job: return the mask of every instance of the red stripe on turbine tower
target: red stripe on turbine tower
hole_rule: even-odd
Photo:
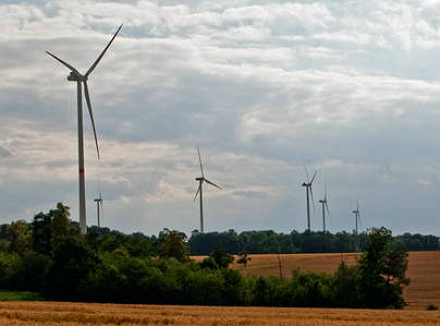
[[[79,173],[84,174],[85,173],[85,169],[79,169]]]

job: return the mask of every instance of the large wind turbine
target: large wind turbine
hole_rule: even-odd
[[[307,214],[307,228],[310,232],[311,227],[310,224],[310,204],[309,193],[314,204],[313,192],[312,189],[312,185],[317,173],[317,170],[314,174],[311,180],[309,179],[308,175],[307,170],[304,165],[305,174],[307,179],[308,180],[301,185],[306,188],[306,194]]]
[[[327,213],[330,218],[330,214],[328,206],[327,197],[327,184],[325,184],[325,194],[323,199],[319,200],[319,204],[320,202],[322,206],[322,211],[323,229],[324,233],[326,230],[326,223],[325,216],[327,211]]]
[[[85,192],[85,180],[84,157],[83,121],[82,94],[82,84],[84,84],[84,92],[93,130],[98,158],[100,157],[98,143],[95,126],[89,93],[87,83],[88,78],[100,61],[118,34],[122,27],[122,24],[113,36],[112,38],[96,60],[84,75],[71,65],[67,63],[48,51],[45,52],[58,61],[70,70],[71,74],[66,78],[70,81],[77,83],[77,104],[78,108],[77,112],[78,122],[78,154],[79,176],[79,203],[80,225],[81,234],[86,234],[87,230],[86,217]]]
[[[102,209],[103,201],[101,194],[101,192],[99,192],[99,198],[94,199],[94,200],[97,204],[97,225],[99,229],[101,226],[101,221],[100,214]]]
[[[201,177],[197,177],[195,180],[199,182],[199,186],[194,198],[194,201],[197,197],[197,195],[199,195],[200,203],[200,232],[203,233],[204,231],[203,207],[202,188],[203,182],[205,182],[219,189],[223,189],[221,187],[206,179],[204,175],[203,167],[200,152],[198,147],[197,149],[197,153],[198,155],[201,172]]]
[[[357,235],[358,232],[358,221],[360,224],[360,216],[359,203],[357,203],[357,205],[356,210],[353,210],[352,212],[355,216],[355,231]]]

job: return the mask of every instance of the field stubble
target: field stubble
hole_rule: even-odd
[[[246,307],[217,307],[181,306],[129,305],[46,302],[0,302],[0,324],[13,326],[96,325],[177,325],[188,326],[211,325],[215,326],[240,325],[306,325],[322,325],[333,326],[346,325],[350,326],[359,325],[365,326],[374,325],[390,326],[395,325],[440,325],[440,312],[434,311],[408,311],[341,309],[282,308]]]

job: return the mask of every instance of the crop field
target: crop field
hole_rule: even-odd
[[[167,306],[70,303],[50,302],[0,302],[0,325],[20,326],[67,325],[162,325],[203,326],[214,325],[218,326],[237,325],[322,325],[331,326],[346,325],[350,326],[359,325],[365,326],[374,325],[390,326],[395,325],[412,325],[416,326],[429,325],[440,325],[440,311],[415,311],[339,309],[282,308],[238,307]]]
[[[407,275],[411,280],[411,284],[404,290],[404,297],[408,304],[407,309],[425,309],[428,304],[434,304],[440,307],[440,252],[410,252],[408,259],[409,263],[408,266]],[[281,263],[281,273],[283,277],[290,277],[292,269],[299,268],[303,271],[332,272],[335,271],[343,259],[349,265],[356,263],[356,257],[360,254],[339,254],[280,254],[279,256]],[[247,275],[267,276],[270,275],[280,276],[278,255],[274,254],[264,254],[260,255],[248,255],[252,259],[248,264],[246,269],[241,265],[235,263],[230,266],[239,270],[242,274]],[[204,257],[192,257],[200,261]]]

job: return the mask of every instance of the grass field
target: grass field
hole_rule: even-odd
[[[43,300],[43,298],[40,294],[31,292],[20,292],[14,291],[0,290],[0,301],[39,301]]]
[[[395,325],[412,325],[416,326],[429,325],[440,325],[440,311],[415,311],[339,309],[269,308],[245,307],[216,307],[182,306],[128,305],[45,302],[0,302],[0,325],[18,326],[91,325],[169,325],[196,326],[259,325],[303,325],[308,326],[315,325],[338,326],[346,325],[350,326],[359,325],[363,326],[376,325],[388,326]]]
[[[407,276],[411,279],[411,284],[404,290],[404,297],[408,304],[407,309],[425,309],[428,304],[434,304],[440,307],[440,252],[411,252],[408,257],[409,263],[407,272]],[[292,269],[299,268],[303,271],[314,271],[331,272],[335,271],[343,259],[348,264],[355,264],[357,254],[337,254],[281,254],[280,257],[282,268],[282,275],[285,277],[290,277]],[[244,275],[250,275],[264,276],[273,275],[280,276],[278,255],[267,254],[265,255],[250,255],[251,259],[246,269],[235,263],[230,266],[239,270]],[[198,261],[204,257],[192,257]]]

